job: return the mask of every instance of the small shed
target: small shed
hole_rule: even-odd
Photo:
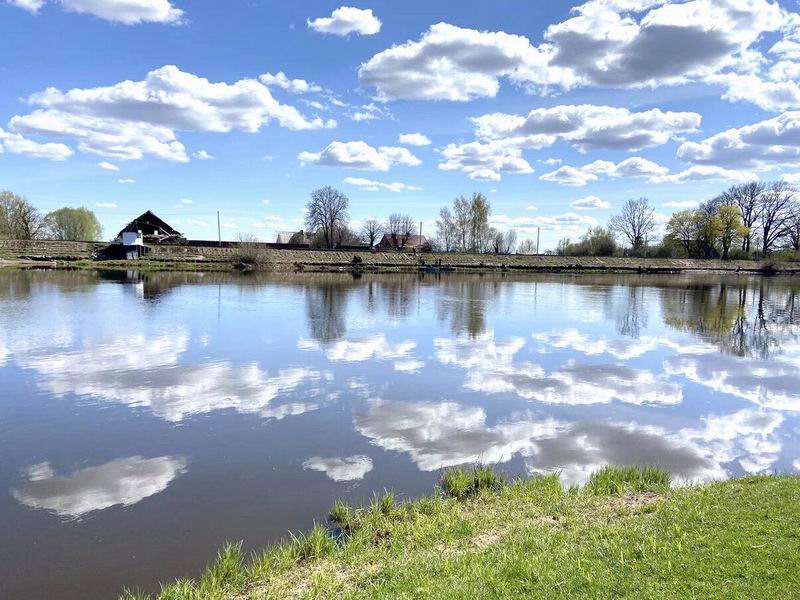
[[[384,234],[377,246],[380,250],[396,250],[420,252],[429,252],[433,249],[425,236],[416,235],[402,236],[395,236],[391,234]]]
[[[148,210],[144,213],[129,223],[120,231],[118,236],[124,246],[142,245],[146,242],[151,243],[161,243],[165,241],[171,241],[183,239],[183,234],[179,232],[152,212]]]

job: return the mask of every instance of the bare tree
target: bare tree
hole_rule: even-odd
[[[746,252],[750,252],[754,229],[759,218],[759,209],[761,202],[761,198],[766,190],[766,185],[762,182],[750,182],[744,184],[734,185],[720,195],[721,200],[727,204],[732,204],[738,207],[741,213],[742,224],[748,231],[742,238],[742,242],[741,249]]]
[[[531,239],[526,239],[519,244],[516,250],[516,254],[535,254],[537,250],[535,242]]]
[[[795,203],[793,210],[785,229],[785,236],[790,248],[796,252],[800,252],[800,204]]]
[[[324,245],[328,248],[333,248],[336,242],[337,233],[347,228],[349,200],[343,193],[330,186],[326,186],[315,190],[311,194],[311,198],[307,205],[306,226],[310,231],[321,233]]]
[[[486,196],[479,192],[472,194],[470,202],[470,214],[469,249],[473,252],[482,252],[488,249],[490,242],[490,236],[489,217],[491,213],[491,207]]]
[[[785,181],[775,181],[769,187],[760,197],[758,216],[758,221],[762,237],[762,251],[764,255],[768,254],[785,233],[786,229],[793,212],[796,189]]]
[[[448,210],[448,217],[447,221],[451,224],[453,241],[451,243],[452,249],[464,252],[481,252],[492,249],[492,238],[490,234],[489,217],[491,213],[491,206],[486,196],[476,191],[469,200],[463,196],[457,197],[453,203],[452,213]],[[445,213],[440,212],[440,218]]]
[[[499,254],[512,254],[516,246],[517,236],[516,231],[512,229],[505,231],[495,229],[491,229],[491,241],[490,245],[493,252]]]
[[[470,203],[466,198],[460,196],[454,200],[453,207],[454,222],[456,238],[457,242],[456,246],[461,251],[466,253],[469,249],[469,237],[471,217]]]
[[[439,218],[436,222],[436,241],[441,250],[448,252],[455,250],[457,241],[457,228],[452,213],[448,207],[444,207],[440,209]]]
[[[517,230],[511,229],[506,232],[505,237],[505,241],[504,254],[510,254],[514,252],[517,244]]]
[[[11,239],[30,240],[41,237],[45,230],[46,221],[44,216],[25,198],[9,191],[0,192],[0,237],[6,237]]]
[[[647,198],[642,197],[636,200],[630,199],[624,204],[620,213],[612,217],[609,223],[609,228],[614,232],[628,241],[634,252],[640,250],[645,244],[647,239],[652,236],[655,229],[654,209]]]
[[[398,213],[394,213],[390,215],[385,227],[386,232],[390,237],[393,246],[397,249],[403,249],[408,241],[414,230],[414,220],[408,215]]]
[[[376,218],[370,217],[365,220],[361,228],[361,234],[368,243],[370,247],[373,247],[383,233],[383,224]]]

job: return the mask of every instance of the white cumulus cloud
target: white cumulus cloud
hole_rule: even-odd
[[[318,92],[323,91],[321,87],[315,84],[302,79],[289,79],[284,72],[280,71],[276,74],[266,73],[259,76],[259,80],[268,87],[276,87],[297,94],[303,94],[311,92]]]
[[[63,91],[52,87],[28,97],[28,103],[39,108],[29,114],[13,117],[10,122],[11,129],[20,133],[75,138],[81,151],[118,159],[140,159],[148,155],[180,162],[189,161],[184,145],[177,138],[175,130],[225,133],[235,129],[253,133],[272,121],[290,130],[316,129],[336,126],[334,120],[306,119],[295,107],[283,104],[274,99],[265,85],[253,79],[243,79],[231,84],[209,80],[168,65],[150,72],[143,81],[124,81],[111,86]]]
[[[334,9],[330,17],[320,17],[313,20],[307,20],[307,27],[322,33],[344,36],[354,33],[362,35],[374,35],[380,31],[382,23],[373,13],[372,9],[362,9],[345,6]]]
[[[565,185],[577,187],[583,186],[590,182],[597,181],[602,177],[613,179],[631,177],[646,177],[651,178],[666,175],[668,169],[641,157],[631,157],[617,163],[605,160],[596,160],[579,168],[566,165],[554,171],[541,175],[540,179]]]
[[[147,22],[174,24],[180,23],[183,19],[184,12],[173,6],[169,0],[60,0],[60,4],[68,11],[85,14],[89,14],[107,21],[131,25]]]
[[[666,175],[657,176],[650,179],[651,183],[674,183],[679,184],[702,181],[722,181],[743,182],[752,181],[758,179],[757,175],[750,171],[728,169],[720,167],[707,165],[695,165],[677,173]]]
[[[527,37],[498,31],[493,32],[464,28],[446,23],[435,23],[418,39],[383,50],[361,65],[359,78],[362,85],[374,87],[382,99],[415,99],[464,101],[496,95],[503,78],[530,91],[542,93],[585,86],[622,87],[650,87],[705,80],[719,73],[746,70],[762,58],[755,44],[766,32],[777,32],[787,23],[788,15],[778,4],[769,0],[689,0],[683,3],[660,0],[629,1],[591,0],[572,9],[570,19],[549,26],[543,33],[543,43],[535,47]]]
[[[800,165],[800,111],[784,112],[776,117],[741,127],[729,129],[698,142],[685,142],[678,148],[678,157],[685,161],[700,165],[708,165],[736,169],[763,169],[782,165],[793,166]]]
[[[499,113],[488,114],[471,119],[476,127],[476,136],[483,140],[511,140],[523,147],[541,148],[552,144],[558,139],[565,140],[582,152],[598,149],[637,150],[646,147],[662,145],[679,134],[696,131],[700,124],[702,115],[692,112],[666,112],[659,109],[637,112],[633,112],[625,108],[591,105],[560,105],[554,107],[533,109],[526,115]]]
[[[463,144],[449,144],[439,151],[443,157],[438,166],[442,170],[459,170],[467,173],[470,178],[476,180],[497,181],[501,179],[501,173],[529,174],[535,170],[530,165],[522,156],[522,148],[499,140],[485,143],[476,141]]]
[[[589,195],[572,202],[571,207],[579,209],[606,209],[610,207],[609,203],[594,195]]]
[[[387,183],[372,180],[365,178],[347,177],[343,180],[346,184],[355,186],[364,191],[377,191],[384,190],[393,192],[412,191],[419,191],[421,188],[414,186],[410,186],[399,182]]]
[[[12,154],[17,154],[59,161],[65,160],[74,154],[73,150],[64,144],[51,142],[42,143],[29,139],[18,133],[7,132],[0,127],[0,153],[6,151]]]
[[[345,142],[335,141],[319,152],[301,152],[297,158],[304,164],[317,164],[327,166],[346,167],[363,170],[387,171],[391,167],[396,165],[417,166],[422,162],[406,148],[381,146],[376,149],[363,141],[355,141]]]
[[[400,144],[414,146],[426,146],[432,143],[430,139],[423,134],[419,133],[409,133],[405,134],[401,134],[398,140]]]
[[[21,8],[35,15],[42,7],[44,5],[46,0],[5,0],[9,5]]]

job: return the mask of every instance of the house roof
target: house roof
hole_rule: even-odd
[[[149,235],[155,230],[160,235],[183,235],[149,210],[144,213],[126,225],[119,233],[120,237],[125,232],[136,232],[141,230],[144,234]]]

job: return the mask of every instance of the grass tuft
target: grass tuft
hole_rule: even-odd
[[[586,490],[592,494],[601,495],[620,495],[630,492],[647,492],[664,493],[669,489],[671,482],[671,476],[665,469],[655,466],[607,466],[592,474],[586,485]]]
[[[292,538],[292,546],[294,546],[297,561],[302,561],[320,558],[330,555],[336,550],[336,542],[326,527],[318,523],[306,534],[300,534]]]
[[[443,473],[439,485],[443,492],[447,495],[460,500],[465,499],[471,491],[472,487],[472,477],[470,472],[460,467],[446,469]]]
[[[506,485],[506,479],[502,474],[496,472],[491,466],[479,465],[469,470],[461,467],[455,467],[446,469],[443,474],[439,486],[444,494],[459,500],[463,500],[484,490],[497,491]]]
[[[353,532],[356,528],[357,522],[355,511],[346,503],[340,500],[337,500],[329,511],[329,518],[331,522],[341,529],[344,533],[349,534]]]
[[[395,493],[390,490],[385,490],[382,495],[375,494],[371,506],[371,510],[374,514],[386,517],[390,516],[394,510],[396,505],[396,500]]]

